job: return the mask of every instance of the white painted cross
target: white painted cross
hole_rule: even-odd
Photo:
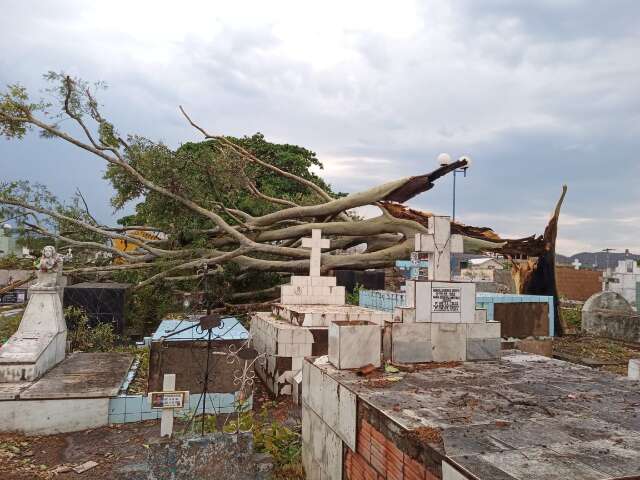
[[[163,392],[149,392],[149,401],[152,409],[162,409],[161,426],[161,437],[172,435],[174,418],[174,409],[180,409],[188,406],[189,398],[189,391],[175,391],[175,384],[176,374],[165,374],[163,378]]]
[[[330,247],[330,239],[321,239],[321,229],[312,229],[312,234],[311,238],[306,237],[302,239],[302,246],[306,248],[311,248],[310,267],[310,276],[320,276],[321,254],[321,249],[325,249]]]
[[[579,270],[581,265],[581,262],[576,258],[572,264],[573,265],[575,270]]]
[[[463,240],[461,235],[456,234],[452,235],[450,217],[446,216],[433,216],[429,218],[428,234],[415,234],[415,251],[428,252],[428,279],[434,281],[451,281],[451,253],[463,253]]]

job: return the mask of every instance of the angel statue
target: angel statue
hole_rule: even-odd
[[[67,255],[64,255],[57,253],[55,247],[49,245],[43,248],[41,258],[34,263],[37,270],[38,282],[32,286],[37,287],[56,287],[58,283],[58,280],[62,273],[62,269],[64,261],[72,259],[71,249],[68,249]]]

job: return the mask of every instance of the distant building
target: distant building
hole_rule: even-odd
[[[495,270],[504,270],[504,265],[497,259],[489,257],[485,257],[483,258],[471,258],[466,261],[466,265],[462,264],[460,275],[464,280],[478,282],[495,282]]]
[[[485,270],[483,269],[493,270],[498,269],[503,270],[504,266],[501,262],[494,258],[487,257],[485,258],[473,258],[468,260],[468,268],[475,270]]]
[[[606,274],[603,279],[603,291],[612,291],[618,293],[622,296],[633,306],[637,308],[636,302],[637,290],[637,286],[640,281],[640,268],[636,260],[633,259],[619,260],[616,269],[608,269]]]

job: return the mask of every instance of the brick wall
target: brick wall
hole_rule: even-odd
[[[345,470],[347,480],[403,480],[437,480],[440,478],[427,470],[422,464],[412,459],[401,451],[394,443],[377,430],[366,420],[361,420],[357,441],[357,453],[346,447]]]
[[[591,270],[576,270],[572,267],[565,267],[557,266],[556,273],[557,285],[559,296],[570,300],[585,301],[594,294],[602,291],[602,272]]]

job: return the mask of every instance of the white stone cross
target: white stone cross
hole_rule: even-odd
[[[310,276],[320,276],[321,254],[321,249],[325,249],[330,247],[330,239],[321,239],[321,229],[312,229],[312,234],[311,238],[306,237],[302,239],[302,246],[306,248],[311,248],[310,267]]]
[[[428,252],[428,279],[434,281],[451,281],[451,253],[463,253],[463,240],[461,235],[456,234],[452,235],[450,217],[446,216],[433,216],[429,218],[428,234],[415,234],[415,251]]]
[[[579,270],[581,265],[582,265],[580,261],[576,258],[573,262],[572,265],[573,265],[575,270]]]

